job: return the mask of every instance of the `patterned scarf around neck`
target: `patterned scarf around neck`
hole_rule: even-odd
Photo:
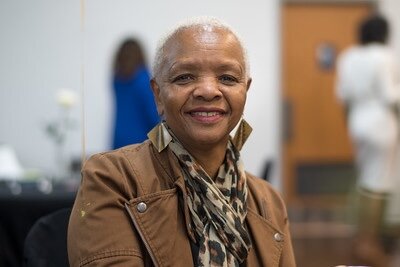
[[[244,223],[247,212],[246,200],[247,198],[247,189],[246,178],[242,162],[239,153],[233,145],[229,141],[224,162],[219,169],[217,177],[214,181],[193,158],[189,153],[170,132],[173,139],[169,144],[170,148],[177,157],[183,170],[188,197],[188,203],[191,216],[193,222],[192,227],[195,233],[197,243],[199,244],[199,251],[198,266],[221,266],[226,267],[237,266],[245,260],[252,244]]]

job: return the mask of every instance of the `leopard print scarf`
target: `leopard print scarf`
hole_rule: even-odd
[[[219,169],[217,177],[214,181],[203,169],[171,133],[173,140],[169,143],[169,147],[177,157],[183,170],[188,197],[188,204],[192,220],[192,230],[194,231],[196,238],[195,242],[199,245],[199,251],[198,266],[223,266],[225,267],[236,266],[245,261],[251,246],[251,241],[244,222],[247,212],[246,200],[247,198],[247,190],[246,177],[243,165],[240,159],[240,154],[229,141],[224,162]]]

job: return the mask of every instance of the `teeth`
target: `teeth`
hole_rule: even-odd
[[[216,112],[194,112],[193,114],[198,116],[202,116],[207,117],[215,116],[220,113]]]

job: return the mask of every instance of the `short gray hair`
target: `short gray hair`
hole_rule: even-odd
[[[167,43],[180,32],[184,30],[199,27],[211,27],[225,30],[233,34],[237,40],[242,51],[245,65],[245,71],[248,78],[250,74],[250,68],[246,49],[241,39],[237,33],[226,23],[214,17],[203,16],[201,17],[197,17],[191,18],[179,23],[165,34],[159,41],[156,49],[156,53],[153,61],[152,68],[152,74],[153,78],[158,77],[160,73],[161,69],[161,65],[165,57],[164,50]]]

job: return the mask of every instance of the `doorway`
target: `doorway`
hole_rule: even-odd
[[[354,2],[327,1],[323,3],[315,1],[286,1],[282,6],[282,75],[283,125],[283,156],[282,167],[284,195],[288,204],[315,205],[327,205],[340,202],[345,196],[354,181],[356,176],[353,161],[353,152],[347,130],[344,112],[335,97],[335,62],[338,54],[347,47],[356,42],[356,29],[360,20],[374,8],[372,1]]]

